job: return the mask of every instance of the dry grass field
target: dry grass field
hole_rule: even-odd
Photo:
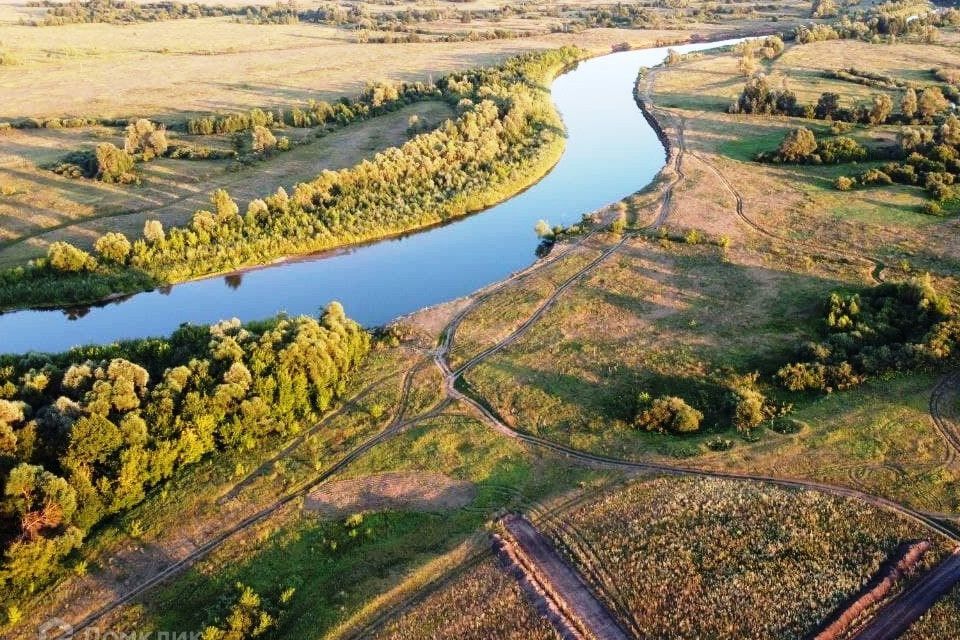
[[[570,512],[553,535],[630,631],[637,637],[667,640],[674,638],[798,639],[812,637],[820,623],[846,598],[857,592],[899,545],[929,534],[912,522],[856,503],[812,493],[790,492],[760,485],[710,480],[665,478],[636,482]],[[930,564],[949,546],[936,539],[927,559]]]
[[[389,623],[373,637],[379,640],[401,640],[413,637],[429,637],[441,640],[550,640],[559,638],[552,627],[532,609],[513,578],[505,573],[494,560],[488,560],[459,576]]]

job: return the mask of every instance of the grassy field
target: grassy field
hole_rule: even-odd
[[[795,119],[727,115],[724,110],[743,85],[734,54],[708,56],[658,71],[654,79],[656,105],[668,108],[671,121],[683,121],[687,151],[681,164],[686,178],[677,186],[667,224],[680,230],[692,228],[731,240],[727,248],[655,238],[634,239],[567,293],[520,340],[469,372],[465,378],[474,392],[487,400],[508,424],[571,446],[614,455],[667,461],[685,457],[687,464],[790,475],[854,486],[933,512],[952,512],[960,506],[955,488],[957,472],[926,411],[935,375],[904,375],[878,380],[854,391],[824,396],[786,394],[772,385],[772,374],[793,356],[798,345],[818,334],[823,301],[832,290],[869,285],[874,267],[866,258],[878,258],[888,279],[901,279],[930,268],[943,290],[949,291],[959,276],[952,239],[957,220],[924,215],[917,210],[923,198],[917,189],[905,187],[839,193],[831,181],[850,167],[760,165],[751,161],[757,151],[775,148]],[[745,441],[732,430],[721,410],[726,391],[718,382],[717,372],[731,369],[742,373],[759,371],[765,392],[794,406],[794,416],[809,428],[788,437],[765,429]],[[772,65],[792,75],[794,60],[819,60],[824,69],[844,51],[873,47],[881,61],[908,60],[918,75],[936,63],[943,46],[873,45],[832,41],[788,48]],[[458,332],[462,348],[503,335],[514,326],[503,310],[529,307],[549,293],[546,285],[533,282],[512,287],[476,308]],[[679,395],[706,415],[700,432],[680,437],[641,431],[631,425],[638,393]],[[731,184],[744,200],[744,215],[773,235],[759,234],[737,217]],[[718,438],[731,439],[732,451],[711,452],[709,445]]]
[[[440,588],[397,619],[390,622],[374,637],[380,640],[399,640],[419,636],[435,638],[439,640],[545,640],[557,638],[556,632],[536,613],[525,599],[515,580],[509,576],[492,560],[487,560]]]
[[[799,639],[808,637],[837,606],[860,588],[900,544],[930,535],[910,521],[852,502],[813,493],[791,492],[753,484],[671,477],[637,482],[571,512],[553,535],[584,574],[600,574],[593,584],[624,625],[639,637],[655,639],[708,637],[715,638]],[[939,549],[931,552],[928,562],[945,549],[942,541],[934,540]]]
[[[108,621],[109,628],[164,629],[194,629],[208,622],[223,594],[237,581],[253,586],[259,593],[275,593],[291,586],[297,588],[278,631],[284,637],[336,638],[373,598],[408,580],[416,580],[419,572],[443,555],[456,552],[492,515],[506,508],[518,508],[549,496],[561,488],[596,475],[532,457],[513,443],[506,442],[472,419],[456,415],[444,416],[418,424],[400,437],[372,450],[337,478],[361,477],[387,470],[436,471],[476,484],[477,495],[467,507],[441,513],[393,511],[364,513],[359,524],[350,524],[357,519],[329,520],[291,506],[249,532],[235,538],[143,602],[122,609]],[[187,593],[196,606],[186,609],[180,604]],[[499,613],[490,624],[503,624]]]

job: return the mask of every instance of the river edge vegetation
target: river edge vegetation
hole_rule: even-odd
[[[958,509],[954,474],[925,412],[935,373],[955,364],[954,264],[933,246],[929,254],[884,256],[883,285],[869,281],[877,265],[833,257],[826,249],[836,237],[818,235],[814,222],[843,237],[849,217],[873,215],[905,235],[943,232],[921,225],[918,207],[900,211],[883,203],[865,213],[821,205],[832,196],[831,168],[816,164],[774,165],[753,162],[757,151],[793,128],[797,121],[724,113],[743,84],[737,53],[683,60],[657,71],[653,95],[665,123],[683,112],[688,152],[681,162],[689,178],[679,185],[668,221],[676,229],[640,232],[652,209],[648,193],[625,202],[630,228],[593,237],[583,251],[559,262],[555,276],[532,292],[525,283],[477,310],[462,327],[477,337],[461,354],[468,358],[475,346],[507,335],[524,316],[503,313],[517,302],[532,310],[588,252],[602,250],[629,233],[637,233],[614,258],[572,290],[524,339],[477,369],[470,379],[508,423],[587,449],[645,459],[679,459],[709,468],[755,469],[770,464],[777,471],[857,486],[925,508]],[[126,609],[120,619],[162,623],[186,621],[221,630],[233,619],[245,635],[284,634],[302,633],[290,611],[315,612],[305,623],[342,621],[383,589],[479,527],[496,509],[458,513],[456,526],[445,529],[441,517],[407,512],[385,512],[333,522],[288,516],[171,583],[162,596]],[[446,418],[427,423],[351,468],[347,475],[373,473],[392,468],[436,468],[489,482],[490,494],[518,485],[538,462],[548,467],[559,462],[509,449],[471,418]],[[724,188],[699,154],[728,171],[743,170],[783,201],[761,216],[763,223],[781,223],[775,216],[801,212],[806,218],[794,227],[803,241],[821,241],[816,251],[792,253],[736,225],[734,200],[716,200]],[[783,500],[775,491],[715,487],[706,505],[756,506]],[[844,518],[818,518],[862,541],[862,530],[877,533],[876,517],[855,506]],[[865,564],[842,566],[849,589],[880,560],[878,548],[861,548]],[[789,65],[806,47],[836,53],[859,44],[827,42],[787,48],[777,64]],[[726,73],[721,95],[689,96],[689,84],[701,81]],[[868,251],[898,252],[903,246],[870,236],[858,245]],[[762,202],[747,180],[737,180],[750,216]],[[691,541],[668,533],[664,545],[679,544],[670,560],[682,564]],[[834,514],[832,500],[816,496],[813,507],[790,515]],[[178,611],[184,596],[203,593],[204,611]],[[355,591],[347,582],[395,572],[394,576]],[[945,629],[955,615],[946,601],[932,622]],[[537,496],[586,479],[571,473]],[[321,566],[304,574],[289,571],[290,557],[304,558],[300,566]],[[798,205],[789,193],[808,187],[812,203]],[[526,504],[502,498],[489,503],[523,509]],[[753,545],[757,537],[753,528],[737,541]],[[596,535],[615,535],[587,518]],[[626,545],[604,544],[601,551],[615,553]],[[890,46],[893,59],[904,43],[866,46]],[[878,545],[886,552],[895,542],[891,536]],[[630,545],[645,541],[643,533],[629,538]],[[670,494],[677,480],[662,481]],[[480,462],[494,445],[498,454]],[[725,514],[704,510],[724,523]],[[770,547],[750,551],[763,557]]]
[[[3,600],[16,610],[20,596],[41,589],[56,572],[56,564],[82,544],[85,535],[106,518],[135,506],[172,476],[214,452],[256,448],[266,437],[294,435],[312,423],[337,400],[349,376],[370,349],[370,337],[333,302],[320,318],[280,318],[244,326],[233,320],[206,327],[186,326],[166,339],[139,340],[102,347],[89,347],[54,356],[3,357],[0,366],[0,431],[3,443],[2,473],[5,497],[2,526],[3,563],[0,572]]]
[[[97,257],[62,241],[51,245],[46,259],[0,273],[0,307],[51,306],[80,303],[272,261],[281,257],[311,253],[385,237],[436,224],[487,207],[519,191],[546,173],[556,163],[563,149],[562,124],[549,99],[548,84],[556,74],[586,55],[574,47],[520,56],[495,69],[454,74],[438,81],[434,92],[457,106],[462,115],[432,132],[416,136],[400,148],[385,151],[351,169],[325,172],[311,182],[298,184],[290,195],[283,189],[249,203],[244,214],[225,190],[212,194],[210,210],[196,211],[188,227],[164,229],[159,221],[147,220],[142,237],[132,241],[113,231],[95,242]],[[128,151],[105,152],[107,172],[119,179],[129,172],[132,162],[113,160],[118,152],[130,158]],[[266,130],[257,118],[237,124],[241,129],[247,126]],[[420,86],[412,88],[417,96],[429,91]],[[392,100],[409,92],[394,90]],[[321,122],[332,116],[324,112],[318,117]]]

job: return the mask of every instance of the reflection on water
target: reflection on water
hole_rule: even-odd
[[[567,128],[566,152],[552,172],[528,190],[488,210],[430,230],[308,259],[301,259],[235,274],[191,282],[93,306],[62,311],[24,311],[0,315],[0,352],[56,351],[80,344],[171,333],[183,322],[208,323],[231,317],[254,321],[284,311],[290,314],[315,314],[334,298],[342,302],[348,314],[367,326],[378,325],[417,309],[468,294],[529,265],[541,251],[533,226],[540,219],[567,226],[588,213],[638,190],[650,182],[663,165],[666,152],[637,107],[631,91],[640,67],[657,64],[666,56],[666,48],[622,52],[585,61],[553,82],[552,95]],[[672,47],[681,52],[711,48],[736,41]]]
[[[241,286],[243,277],[242,273],[236,273],[234,274],[229,274],[224,277],[224,282],[228,288],[236,290]]]

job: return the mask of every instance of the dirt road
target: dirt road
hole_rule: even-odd
[[[629,636],[620,626],[614,617],[594,595],[581,578],[560,556],[549,541],[541,535],[527,519],[517,515],[509,515],[501,521],[506,529],[513,544],[516,557],[530,580],[535,582],[552,600],[563,617],[585,637],[600,640],[628,640]]]
[[[867,625],[853,637],[853,640],[893,640],[901,635],[941,597],[947,593],[960,579],[960,547],[954,553],[925,575],[909,589],[879,611]]]

